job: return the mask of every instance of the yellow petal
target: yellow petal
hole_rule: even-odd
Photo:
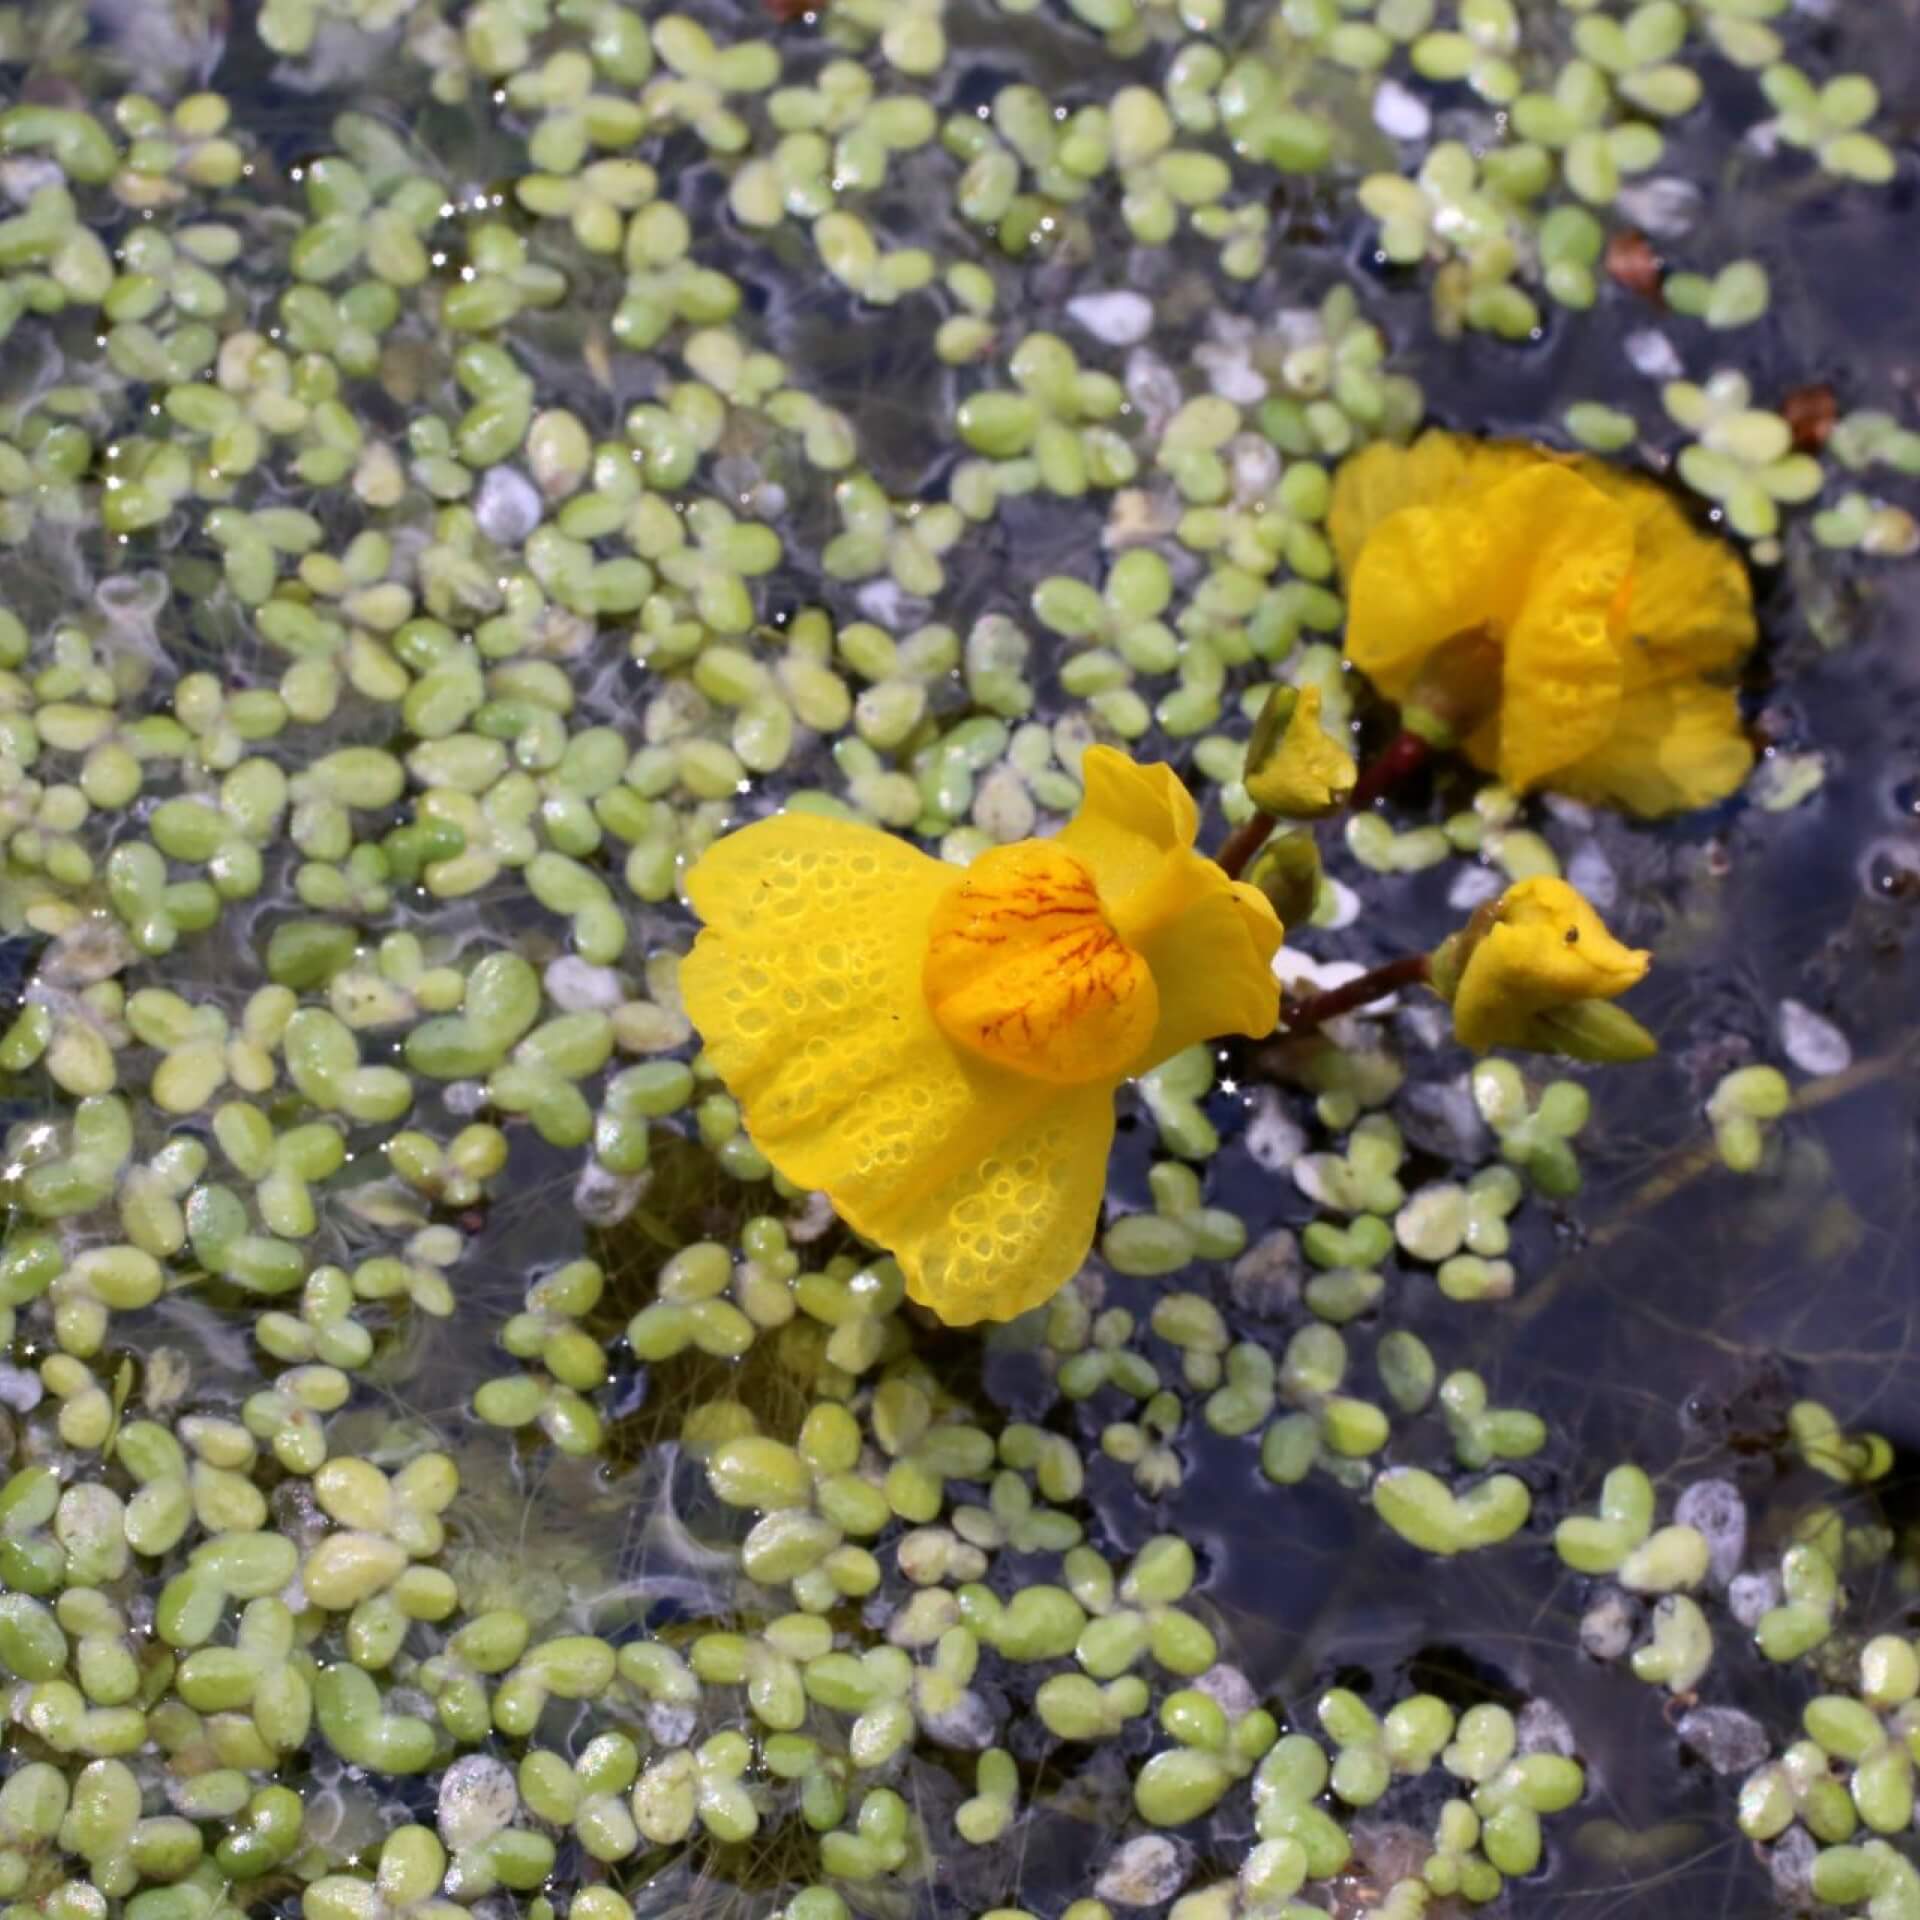
[[[1523,1044],[1535,1014],[1545,1007],[1616,998],[1645,976],[1651,957],[1618,941],[1579,891],[1558,878],[1540,877],[1515,884],[1500,899],[1491,924],[1473,947],[1459,981],[1453,1004],[1455,1033],[1464,1044],[1474,1048]]]
[[[1540,464],[1505,481],[1485,494],[1482,508],[1498,531],[1505,601],[1496,619],[1505,636],[1497,766],[1505,783],[1522,792],[1600,746],[1613,728],[1625,677],[1624,621],[1634,560],[1632,523],[1612,500],[1565,467]]]
[[[1596,910],[1574,886],[1555,876],[1541,876],[1516,883],[1506,890],[1491,936],[1512,949],[1515,957],[1508,965],[1525,976],[1548,999],[1614,998],[1644,976],[1651,956],[1641,950],[1629,949],[1612,934]]]
[[[857,1187],[907,1178],[925,1139],[949,1132],[962,1141],[975,1101],[1005,1094],[1011,1077],[962,1058],[935,1025],[922,992],[922,966],[934,909],[955,880],[954,870],[878,830],[801,814],[785,814],[718,840],[688,874],[688,896],[707,924],[679,971],[683,998],[715,1069],[740,1103],[748,1133],[773,1164],[796,1183],[828,1190],[838,1203]]]
[[[1077,1272],[1087,1255],[1097,1226],[1114,1128],[1113,1093],[1104,1085],[1054,1092],[1044,1105],[1019,1116],[977,1164],[923,1191],[912,1206],[889,1219],[883,1238],[901,1264],[910,1297],[930,1307],[950,1326],[1011,1318],[1047,1300]]]
[[[716,1070],[741,1104],[748,1134],[788,1180],[826,1192],[848,1224],[898,1257],[913,1295],[960,1322],[1007,1315],[1042,1300],[1079,1266],[1094,1232],[1114,1123],[1109,1083],[1065,1092],[955,1048],[933,1018],[921,982],[932,917],[957,876],[891,834],[794,813],[722,838],[688,873],[688,895],[707,923],[680,971],[682,993]]]
[[[1698,530],[1671,491],[1648,478],[1585,459],[1577,469],[1585,479],[1608,493],[1627,513],[1634,529],[1635,563],[1628,625],[1636,645],[1652,657],[1648,680],[1671,677],[1664,669],[1678,664],[1697,674],[1735,667],[1758,641],[1749,577],[1741,557],[1729,542]]]
[[[1055,842],[1031,840],[991,850],[979,858],[942,898],[933,919],[922,980],[936,1020],[950,1039],[1000,1066],[1066,1087],[1101,1080],[1111,1089],[1155,1030],[1159,999],[1148,963],[1121,939],[1106,917],[1089,868]]]
[[[1279,1015],[1279,989],[1271,964],[1284,936],[1281,924],[1265,894],[1244,882],[1230,882],[1214,863],[1186,856],[1203,873],[1182,914],[1162,926],[1141,948],[1157,982],[1160,1019],[1145,1053],[1130,1071],[1144,1073],[1187,1046],[1233,1033],[1264,1039],[1274,1031]]]
[[[1412,507],[1384,520],[1364,545],[1351,580],[1345,653],[1389,700],[1405,700],[1430,658],[1451,641],[1489,626],[1497,605],[1489,527],[1471,513],[1457,508]]]
[[[1087,748],[1082,764],[1083,801],[1073,820],[1056,837],[1056,843],[1080,859],[1092,873],[1103,901],[1114,903],[1151,881],[1165,852],[1192,847],[1198,824],[1198,811],[1192,798],[1171,767],[1157,763],[1141,766],[1113,748],[1098,745]]]
[[[1470,492],[1496,483],[1523,467],[1549,458],[1543,451],[1517,443],[1486,441],[1433,429],[1405,448],[1379,441],[1344,460],[1336,471],[1327,524],[1343,576],[1351,580],[1364,542],[1382,521],[1408,507],[1461,502]]]
[[[1452,446],[1418,462],[1426,441],[1403,457],[1432,476],[1454,473],[1455,489],[1435,504],[1405,507],[1374,524],[1352,567],[1346,652],[1388,698],[1404,701],[1427,675],[1455,676],[1445,661],[1463,647],[1457,666],[1470,680],[1474,666],[1472,635],[1490,635],[1502,652],[1501,683],[1481,696],[1500,710],[1469,736],[1469,752],[1515,786],[1528,787],[1604,740],[1621,687],[1625,596],[1633,559],[1632,523],[1623,509],[1565,465],[1515,448],[1481,449],[1484,459]],[[1451,704],[1470,711],[1473,691],[1462,682]]]
[[[1088,748],[1083,765],[1085,797],[1081,810],[1056,840],[1093,872],[1107,917],[1123,941],[1147,960],[1160,996],[1160,1020],[1147,1047],[1128,1070],[1137,1075],[1194,1041],[1237,1032],[1260,1038],[1271,1032],[1278,1018],[1278,990],[1270,966],[1283,934],[1271,905],[1255,888],[1230,881],[1216,863],[1190,851],[1198,823],[1197,808],[1173,771],[1163,765],[1137,766],[1121,753],[1099,746]]]
[[[1743,732],[1735,691],[1694,680],[1680,680],[1627,693],[1608,739],[1597,749],[1555,775],[1555,786],[1576,797],[1618,806],[1647,818],[1715,804],[1737,790],[1751,769],[1754,753]]]
[[[1747,572],[1730,544],[1698,531],[1671,492],[1649,479],[1586,457],[1569,460],[1532,448],[1430,432],[1406,450],[1376,444],[1341,465],[1329,521],[1350,587],[1347,654],[1390,699],[1416,697],[1461,728],[1468,757],[1520,790],[1549,781],[1564,790],[1653,815],[1711,803],[1737,788],[1751,764],[1732,696],[1698,679],[1734,668],[1757,640]],[[1459,638],[1478,627],[1501,649],[1498,706],[1473,725],[1474,683],[1486,657]]]

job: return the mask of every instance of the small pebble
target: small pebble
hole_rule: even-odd
[[[1732,1481],[1712,1479],[1693,1483],[1682,1491],[1675,1505],[1674,1523],[1694,1527],[1708,1543],[1711,1582],[1720,1587],[1733,1580],[1745,1555],[1748,1522],[1744,1501]]]
[[[540,495],[532,481],[513,467],[502,465],[489,468],[475,496],[474,513],[481,530],[491,541],[504,546],[519,546],[539,526],[544,512]]]
[[[1179,376],[1166,362],[1147,348],[1137,347],[1127,357],[1123,383],[1129,400],[1140,417],[1147,436],[1156,440],[1185,398]],[[1203,356],[1221,350],[1204,347],[1196,350],[1196,359],[1205,364]]]
[[[1153,304],[1144,296],[1133,291],[1116,291],[1083,294],[1068,302],[1066,310],[1075,323],[1101,342],[1116,346],[1131,346],[1147,338],[1153,323]]]
[[[1126,1842],[1114,1854],[1093,1888],[1096,1898],[1124,1907],[1155,1906],[1171,1898],[1188,1875],[1190,1850],[1180,1842],[1161,1835],[1148,1835]]]
[[[1591,833],[1596,823],[1595,811],[1589,804],[1566,795],[1549,793],[1543,796],[1543,804],[1552,819],[1572,832]]]
[[[1670,380],[1681,378],[1684,370],[1682,361],[1668,338],[1656,329],[1644,329],[1627,336],[1623,344],[1629,363],[1638,372],[1649,379]]]
[[[1789,1060],[1807,1074],[1820,1077],[1844,1071],[1853,1061],[1852,1047],[1838,1027],[1796,999],[1783,999],[1778,1009],[1778,1026],[1782,1048]]]
[[[1794,1825],[1768,1851],[1768,1869],[1783,1907],[1793,1911],[1801,1911],[1813,1906],[1812,1878],[1818,1847],[1812,1836],[1805,1828]]]
[[[442,1776],[437,1797],[437,1824],[442,1840],[456,1850],[481,1843],[511,1823],[520,1805],[513,1769],[499,1759],[471,1753],[451,1763]]]
[[[1302,1262],[1296,1238],[1289,1230],[1280,1229],[1263,1237],[1238,1258],[1230,1272],[1229,1283],[1235,1303],[1246,1311],[1258,1314],[1280,1314],[1298,1301],[1302,1274]]]
[[[1289,1114],[1276,1088],[1262,1088],[1255,1094],[1244,1138],[1249,1155],[1261,1170],[1268,1173],[1284,1172],[1306,1147],[1305,1131]]]
[[[545,970],[544,980],[548,996],[565,1012],[610,1011],[626,998],[619,976],[611,968],[595,965],[575,955],[565,955],[553,961]]]
[[[44,1390],[39,1375],[31,1370],[0,1364],[0,1405],[16,1413],[27,1414],[40,1404]]]
[[[1253,407],[1266,397],[1269,386],[1244,351],[1208,350],[1196,349],[1195,360],[1206,369],[1210,388],[1215,394],[1240,406]]]
[[[810,1244],[838,1225],[838,1218],[824,1193],[815,1192],[808,1195],[798,1211],[787,1220],[787,1236],[796,1245]]]
[[[1765,1614],[1781,1604],[1783,1591],[1778,1572],[1770,1569],[1737,1575],[1728,1586],[1728,1607],[1733,1616],[1742,1627],[1753,1628]]]
[[[1615,208],[1627,220],[1653,238],[1670,239],[1686,235],[1694,225],[1702,199],[1701,191],[1694,183],[1674,176],[1661,175],[1622,185],[1615,198]]]
[[[952,1706],[943,1710],[919,1713],[919,1725],[927,1737],[942,1747],[963,1751],[980,1752],[994,1743],[997,1727],[993,1712],[979,1695],[968,1692]]]
[[[1699,1755],[1714,1772],[1724,1775],[1748,1772],[1763,1762],[1771,1749],[1767,1734],[1758,1720],[1742,1710],[1722,1706],[1708,1706],[1689,1711],[1677,1721],[1677,1731],[1683,1743]]]
[[[1616,1660],[1622,1657],[1631,1643],[1634,1631],[1634,1609],[1623,1593],[1611,1590],[1602,1595],[1580,1620],[1579,1636],[1583,1650],[1593,1658],[1604,1661]]]
[[[1516,1738],[1518,1751],[1524,1754],[1548,1753],[1572,1759],[1577,1749],[1577,1740],[1571,1723],[1563,1711],[1548,1700],[1536,1699],[1528,1702],[1516,1718]]]
[[[1503,875],[1493,868],[1476,866],[1461,869],[1451,884],[1447,898],[1448,906],[1456,912],[1465,914],[1502,892],[1506,883]]]
[[[645,1716],[647,1729],[654,1742],[663,1747],[683,1747],[691,1738],[698,1725],[699,1711],[695,1705],[664,1702],[650,1705]]]
[[[1450,1082],[1421,1084],[1405,1092],[1396,1109],[1409,1142],[1447,1159],[1473,1164],[1484,1155],[1490,1133],[1474,1101],[1469,1078],[1464,1075]]]
[[[1392,138],[1411,141],[1424,139],[1431,130],[1432,115],[1424,100],[1397,82],[1388,78],[1378,87],[1373,98],[1372,111],[1375,124]]]
[[[1326,875],[1324,881],[1321,914],[1316,917],[1314,924],[1326,930],[1336,931],[1354,923],[1359,917],[1361,902],[1356,890],[1331,875]]]
[[[1568,882],[1587,898],[1593,906],[1604,914],[1616,904],[1619,890],[1617,874],[1610,861],[1597,843],[1589,841],[1577,848],[1568,861],[1566,876]]]
[[[913,599],[891,578],[878,578],[865,585],[857,596],[857,604],[862,617],[893,632],[901,631],[914,623]]]
[[[1231,1719],[1240,1719],[1260,1705],[1259,1698],[1247,1676],[1239,1668],[1220,1662],[1191,1682],[1193,1688],[1211,1697]]]
[[[615,1225],[630,1215],[649,1185],[652,1175],[647,1171],[629,1176],[616,1175],[591,1159],[581,1170],[572,1189],[573,1204],[583,1221],[598,1228]]]

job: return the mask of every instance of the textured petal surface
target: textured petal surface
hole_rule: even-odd
[[[1113,1089],[1105,1084],[1051,1093],[1045,1104],[1018,1116],[979,1162],[904,1203],[880,1236],[900,1261],[910,1295],[952,1325],[1008,1319],[1044,1302],[1080,1270],[1097,1227],[1114,1129]]]
[[[1345,653],[1389,700],[1404,700],[1428,660],[1449,641],[1490,625],[1506,603],[1499,572],[1505,557],[1493,520],[1474,506],[1409,506],[1379,523],[1367,540],[1351,576]]]
[[[1627,513],[1634,529],[1635,560],[1629,617],[1629,634],[1649,658],[1648,680],[1672,677],[1675,672],[1713,673],[1735,667],[1756,644],[1758,636],[1747,569],[1731,543],[1696,529],[1681,503],[1667,489],[1642,476],[1621,471],[1597,460],[1583,460],[1578,467],[1581,476],[1610,495]]]
[[[827,1192],[843,1219],[899,1259],[911,1293],[954,1324],[1011,1316],[1043,1300],[1079,1268],[1095,1229],[1113,1131],[1113,1082],[1066,1091],[961,1052],[936,1025],[921,984],[932,916],[958,879],[954,870],[877,830],[791,813],[719,840],[688,874],[688,895],[707,924],[681,969],[681,992],[716,1069],[741,1103],[749,1135],[787,1179]]]
[[[1505,635],[1498,764],[1503,779],[1518,791],[1532,786],[1601,745],[1613,728],[1625,678],[1625,623],[1634,563],[1633,523],[1621,507],[1566,467],[1540,464],[1498,484],[1470,511],[1483,512],[1497,530],[1499,588],[1507,600],[1495,618]]]
[[[1644,817],[1655,817],[1715,804],[1739,789],[1753,765],[1753,751],[1743,733],[1736,695],[1732,689],[1684,679],[1631,691],[1622,702],[1610,737],[1597,749],[1555,776],[1554,786],[1576,797],[1618,806]]]
[[[1389,698],[1404,699],[1441,652],[1478,630],[1497,637],[1500,655],[1497,715],[1469,736],[1469,752],[1521,790],[1595,749],[1609,734],[1626,675],[1625,621],[1634,555],[1631,519],[1619,505],[1564,466],[1536,461],[1454,504],[1407,508],[1380,523],[1367,542],[1352,579],[1347,653]]]
[[[1028,841],[985,855],[965,876],[877,829],[788,813],[721,839],[688,873],[687,893],[706,924],[679,973],[687,1009],[759,1149],[792,1182],[825,1191],[845,1221],[898,1258],[912,1295],[955,1325],[1011,1316],[1043,1301],[1080,1267],[1096,1227],[1113,1133],[1115,1084],[1186,1045],[1227,1032],[1270,1033],[1279,1007],[1271,963],[1282,933],[1269,902],[1191,850],[1198,812],[1175,774],[1096,747],[1086,754],[1086,801],[1073,826],[1052,842]]]
[[[984,1155],[1025,1104],[1037,1103],[1048,1090],[960,1054],[935,1024],[922,991],[922,969],[934,908],[958,877],[954,870],[879,830],[790,813],[717,841],[689,874],[688,893],[707,924],[681,968],[681,991],[714,1065],[741,1105],[750,1136],[780,1171],[796,1183],[827,1190],[851,1225],[881,1241],[903,1195],[946,1179]]]
[[[1328,518],[1329,531],[1343,575],[1351,580],[1365,540],[1382,521],[1407,507],[1457,503],[1472,489],[1492,485],[1518,471],[1551,458],[1545,451],[1510,442],[1485,443],[1468,436],[1436,430],[1427,432],[1406,448],[1379,441],[1342,462],[1336,474]]]
[[[1278,1018],[1278,991],[1270,965],[1283,934],[1270,903],[1254,888],[1231,882],[1215,862],[1191,851],[1198,823],[1197,809],[1178,777],[1165,765],[1137,766],[1112,748],[1093,747],[1084,756],[1084,806],[1054,842],[1084,862],[1095,876],[1108,917],[1124,942],[1147,959],[1160,995],[1160,1020],[1149,1045],[1127,1071],[1145,1072],[1185,1045],[1233,1032],[1264,1038]]]
[[[1731,544],[1696,529],[1682,504],[1654,481],[1590,458],[1564,459],[1536,449],[1433,432],[1403,450],[1379,443],[1344,462],[1336,478],[1329,526],[1350,584],[1347,654],[1388,698],[1404,701],[1423,678],[1423,700],[1437,687],[1467,705],[1481,657],[1457,637],[1479,628],[1500,649],[1499,707],[1465,736],[1466,755],[1519,790],[1549,781],[1563,790],[1653,816],[1711,803],[1736,790],[1752,764],[1732,693],[1701,679],[1734,670],[1757,640],[1748,572]]]

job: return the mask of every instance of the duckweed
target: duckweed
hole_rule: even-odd
[[[913,1900],[965,1858],[969,1912],[1305,1917],[1356,1887],[1390,1920],[1537,1873],[1587,1784],[1579,1761],[1473,1690],[1367,1691],[1348,1665],[1289,1704],[1233,1596],[1260,1529],[1197,1519],[1224,1488],[1292,1524],[1332,1500],[1375,1542],[1579,1586],[1582,1643],[1680,1698],[1718,1686],[1740,1658],[1812,1663],[1814,1688],[1726,1814],[1828,1905],[1920,1914],[1913,1868],[1881,1839],[1911,1824],[1915,1648],[1853,1621],[1855,1590],[1905,1567],[1874,1503],[1893,1445],[1796,1396],[1768,1445],[1820,1500],[1782,1508],[1751,1565],[1658,1489],[1671,1447],[1595,1478],[1562,1451],[1571,1398],[1467,1344],[1568,1281],[1546,1248],[1620,1150],[1586,1082],[1454,1058],[1417,993],[1367,1034],[1181,1048],[1122,1097],[1135,1152],[1102,1202],[1097,1258],[1037,1317],[959,1351],[910,1305],[899,1266],[773,1171],[680,1004],[685,870],[723,831],[778,806],[887,824],[956,866],[1070,815],[1095,740],[1175,760],[1204,812],[1203,850],[1250,816],[1244,741],[1273,690],[1309,689],[1364,765],[1379,705],[1343,670],[1337,463],[1422,421],[1404,282],[1443,341],[1469,329],[1503,374],[1605,322],[1620,224],[1660,232],[1673,364],[1628,343],[1657,395],[1566,400],[1566,441],[1672,464],[1763,566],[1910,556],[1920,437],[1865,389],[1815,445],[1757,346],[1784,261],[1709,255],[1664,209],[1717,53],[1757,76],[1756,160],[1874,189],[1898,170],[1876,86],[1770,0],[1563,10],[1314,0],[1249,23],[1215,0],[1001,0],[1013,74],[974,99],[966,25],[939,0],[692,15],[589,0],[268,0],[251,22],[302,133],[211,89],[229,70],[189,19],[7,20],[0,334],[33,372],[0,396],[0,873],[9,1226],[0,1253],[0,1656],[18,1754],[0,1789],[0,1898],[50,1914],[195,1920],[292,1887],[308,1920],[444,1919],[485,1902],[612,1920],[734,1893],[798,1920]],[[1365,957],[1400,896],[1592,865],[1592,811],[1447,784],[1295,843],[1289,942]],[[1692,1099],[1693,1134],[1762,1207],[1800,1175],[1787,1079],[1715,1044]],[[1091,1893],[1027,1871],[1083,1790],[1116,1841]],[[1372,1814],[1410,1837],[1405,1861],[1376,1866]]]

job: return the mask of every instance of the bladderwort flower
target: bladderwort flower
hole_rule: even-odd
[[[881,831],[796,812],[755,824],[716,843],[687,876],[687,894],[707,925],[679,974],[687,1009],[761,1152],[792,1182],[825,1191],[848,1223],[895,1254],[913,1296],[953,1325],[1011,1317],[1048,1299],[1081,1265],[1100,1211],[1118,1084],[1208,1037],[1270,1032],[1279,1006],[1270,964],[1283,931],[1266,898],[1193,851],[1198,809],[1173,772],[1096,746],[1084,758],[1085,801],[1059,836],[993,848],[961,874]]]
[[[1693,529],[1677,501],[1655,483],[1583,457],[1569,461],[1529,445],[1488,443],[1436,430],[1404,450],[1379,443],[1344,463],[1336,479],[1329,526],[1350,591],[1347,655],[1402,711],[1407,726],[1437,746],[1455,745],[1517,792],[1543,786],[1649,817],[1709,805],[1736,790],[1753,762],[1729,676],[1757,638],[1748,579],[1736,551]]]

